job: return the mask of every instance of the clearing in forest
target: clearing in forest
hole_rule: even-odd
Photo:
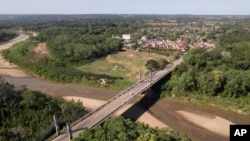
[[[30,48],[30,51],[32,51],[36,53],[41,57],[47,57],[51,58],[51,55],[47,48],[46,43],[42,42],[43,43],[39,43],[36,47],[32,48]]]
[[[120,77],[126,78],[131,80],[132,79],[136,77],[138,77],[139,71],[140,69],[144,75],[147,71],[145,65],[147,61],[148,60],[152,59],[156,60],[161,59],[166,59],[167,61],[171,61],[170,58],[172,57],[168,57],[152,53],[140,52],[133,50],[128,50],[120,52],[119,52],[115,54],[108,55],[107,57],[100,59],[97,60],[91,63],[78,67],[78,69],[85,72],[89,72],[99,74],[106,74],[111,76]]]

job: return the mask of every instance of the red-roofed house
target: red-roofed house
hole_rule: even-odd
[[[178,49],[181,49],[182,51],[186,51],[187,47],[184,45],[183,44],[179,44],[178,47]]]

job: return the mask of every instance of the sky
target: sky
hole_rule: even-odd
[[[182,14],[205,15],[250,15],[250,0],[0,0],[0,14]]]

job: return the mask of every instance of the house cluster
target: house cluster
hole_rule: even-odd
[[[175,42],[174,41],[159,39],[148,39],[147,36],[143,36],[142,38],[137,41],[138,45],[141,47],[157,47],[161,48],[174,49],[179,49],[183,51],[186,51],[188,49],[186,45],[184,45],[182,41],[180,39]]]
[[[205,42],[204,41],[200,41],[192,43],[193,44],[189,46],[191,47],[197,47],[206,48],[208,50],[215,48],[215,43],[214,45],[213,41],[209,40]]]
[[[187,51],[189,47],[190,48],[197,47],[205,48],[209,50],[210,49],[215,48],[215,45],[212,40],[206,40],[208,41],[199,40],[194,42],[190,42],[187,46],[187,43],[185,43],[185,39],[187,38],[189,38],[183,35],[175,41],[167,40],[161,39],[163,38],[154,39],[150,39],[146,36],[142,36],[138,41],[137,39],[137,43],[132,43],[130,42],[131,36],[130,34],[124,34],[123,33],[122,38],[126,47],[132,47],[136,45],[137,44],[138,46],[136,47],[153,47],[171,49],[178,49],[182,51]]]

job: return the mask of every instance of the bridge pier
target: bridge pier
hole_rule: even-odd
[[[148,98],[153,98],[154,96],[154,91],[150,88],[146,90],[145,93]]]
[[[70,126],[70,125],[67,121],[66,125],[68,133],[69,141],[71,141],[72,138],[73,140],[72,132]]]
[[[53,115],[54,122],[56,131],[56,135],[59,135],[59,127],[57,117],[56,115]]]

